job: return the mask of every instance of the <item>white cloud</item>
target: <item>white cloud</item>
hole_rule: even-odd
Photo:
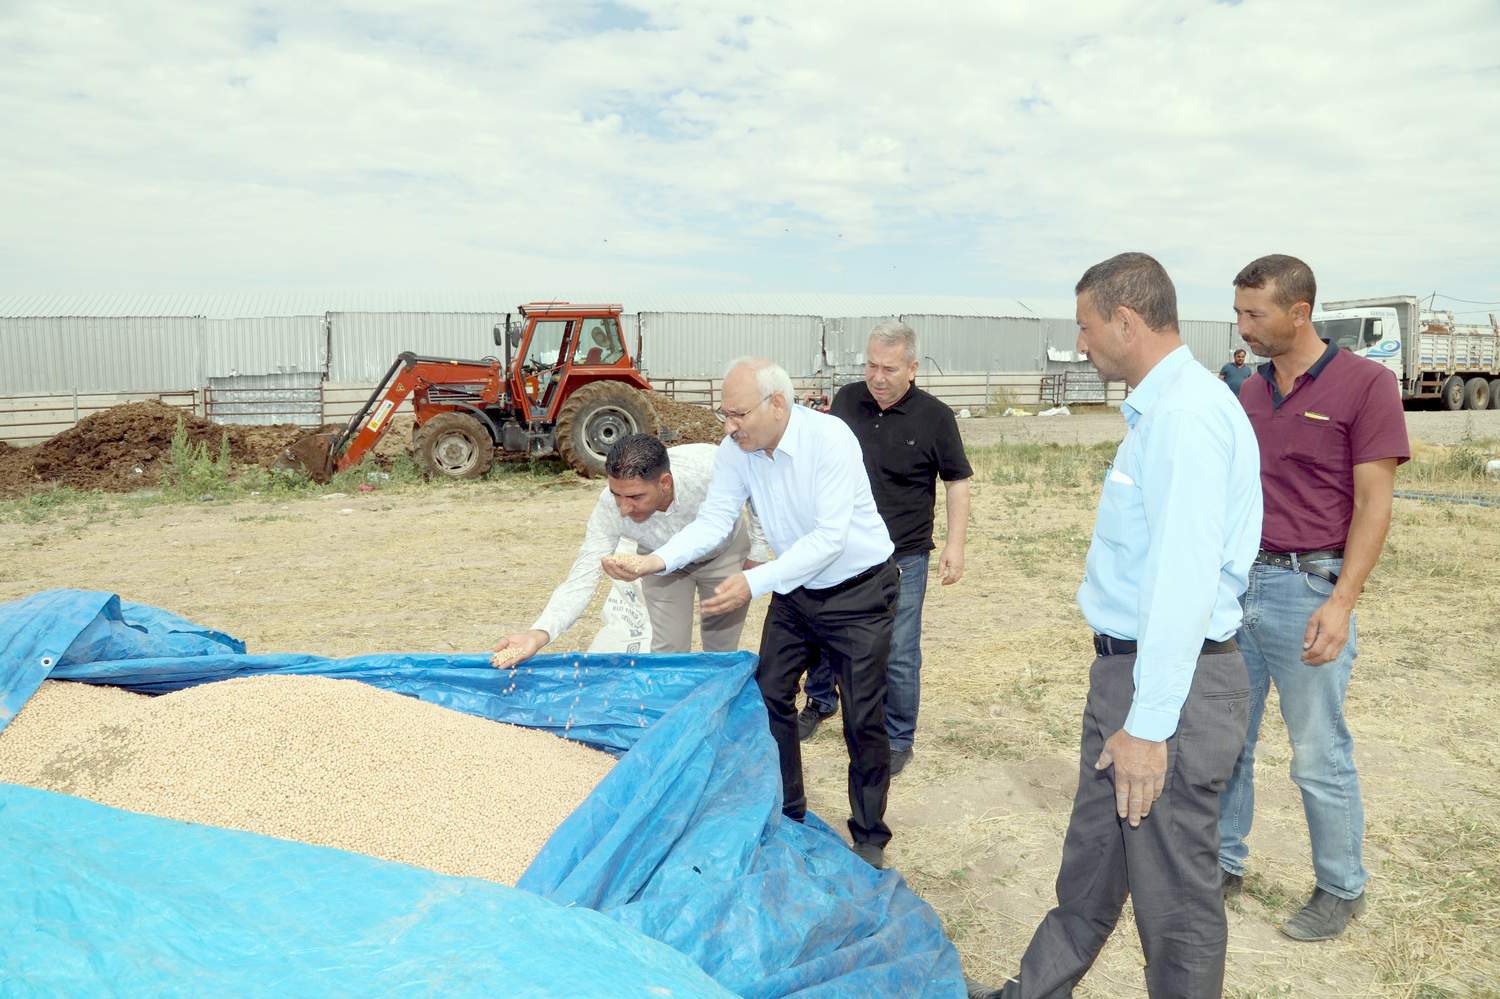
[[[1168,263],[1187,301],[1227,307],[1228,278],[1249,258],[1272,250],[1306,257],[1330,295],[1441,290],[1473,299],[1500,299],[1500,219],[1494,182],[1500,150],[1500,12],[1483,0],[1414,7],[1399,3],[1198,2],[902,5],[874,3],[655,4],[634,9],[597,5],[374,2],[316,8],[140,3],[23,3],[0,12],[0,217],[5,218],[0,290],[522,285],[714,290],[908,291],[1062,297],[1085,266],[1120,249],[1150,249]]]

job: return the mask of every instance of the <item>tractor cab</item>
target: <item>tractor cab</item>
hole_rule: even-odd
[[[504,335],[498,325],[495,331],[496,343],[506,347],[506,363],[512,395],[525,423],[555,423],[563,404],[579,387],[599,380],[622,381],[646,391],[651,387],[633,363],[623,334],[620,305],[583,305],[559,302],[534,302],[519,307],[520,320],[512,323],[507,316]]]

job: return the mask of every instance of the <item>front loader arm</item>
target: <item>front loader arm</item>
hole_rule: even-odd
[[[330,448],[330,471],[341,471],[359,464],[367,453],[382,439],[390,424],[389,418],[416,387],[416,378],[398,376],[414,367],[418,359],[413,352],[407,351],[400,354],[364,403],[334,440]]]
[[[423,357],[408,351],[400,354],[380,383],[336,440],[330,451],[332,470],[341,471],[356,466],[381,439],[391,426],[390,417],[411,394],[419,393],[415,404],[419,424],[435,409],[445,408],[437,399],[423,414],[423,404],[427,402],[427,390],[444,385],[484,385],[478,396],[482,402],[492,404],[503,394],[498,362],[492,359],[474,360]]]

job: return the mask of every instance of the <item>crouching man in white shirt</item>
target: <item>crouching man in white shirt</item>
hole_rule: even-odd
[[[648,555],[694,520],[707,493],[718,448],[711,444],[687,444],[668,449],[654,436],[639,434],[623,438],[611,449],[606,462],[607,483],[588,521],[584,539],[567,578],[552,594],[545,608],[529,630],[505,636],[495,647],[498,659],[513,664],[531,657],[577,622],[588,606],[602,574],[601,560],[614,554],[622,538],[636,542],[639,553]],[[770,558],[766,543],[755,515],[746,509],[726,539],[694,561],[669,574],[648,576],[641,581],[651,625],[653,652],[690,652],[694,596],[706,602],[723,581]],[[736,651],[748,607],[743,605],[718,613],[703,613],[701,629],[703,652]]]

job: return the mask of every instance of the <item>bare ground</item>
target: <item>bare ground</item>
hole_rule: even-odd
[[[1369,820],[1370,911],[1338,942],[1305,946],[1281,939],[1274,927],[1298,908],[1313,881],[1300,803],[1289,780],[1287,739],[1275,711],[1268,710],[1259,765],[1259,805],[1247,895],[1232,905],[1228,995],[1493,996],[1500,972],[1500,818],[1491,749],[1500,730],[1499,590],[1492,570],[1500,559],[1500,510],[1399,501],[1389,549],[1360,606],[1361,652],[1349,701]],[[380,651],[476,651],[529,622],[566,571],[598,487],[570,479],[511,475],[487,482],[272,501],[163,505],[110,497],[36,516],[0,519],[0,601],[62,586],[110,590],[240,635],[254,651],[306,651],[335,655]],[[1073,600],[1096,500],[1083,451],[1076,464],[1027,478],[979,451],[967,575],[957,586],[931,589],[926,612],[923,708],[915,761],[892,787],[890,859],[941,915],[970,972],[996,981],[1014,969],[1031,931],[1048,907],[1077,771],[1077,732],[1091,650]],[[813,809],[839,827],[845,815],[843,750],[836,723],[824,727],[806,749]],[[1139,947],[1128,913],[1079,995],[1144,995]],[[755,649],[765,604],[753,606],[744,644]],[[593,628],[580,627],[556,648],[586,647]]]

